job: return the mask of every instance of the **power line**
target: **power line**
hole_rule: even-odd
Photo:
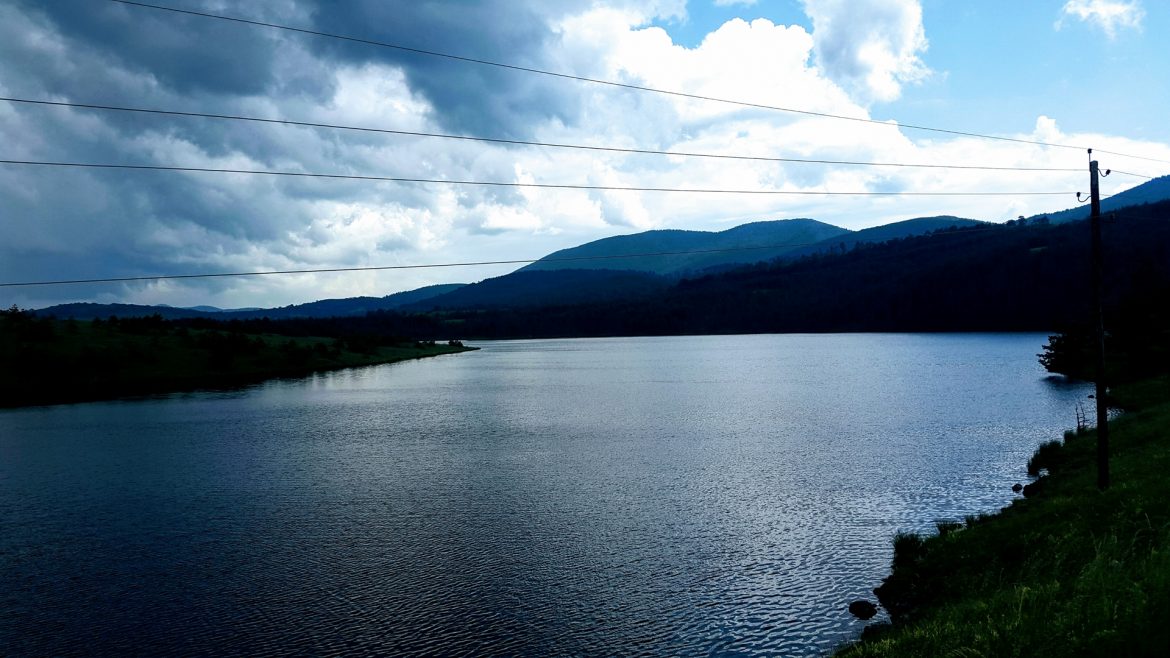
[[[1140,174],[1122,171],[1114,169],[1111,172],[1150,180],[1152,180],[1157,177]]]
[[[1083,168],[1022,167],[911,163],[847,161],[839,160],[755,156],[657,150],[533,141],[405,130],[354,126],[303,121],[210,113],[105,105],[99,104],[0,97],[0,101],[25,104],[171,116],[203,118],[339,130],[504,144],[619,153],[772,162],[860,166],[1004,171],[1053,172],[1082,172]]]
[[[551,258],[481,261],[402,265],[307,269],[171,275],[162,275],[20,282],[2,282],[0,287],[21,287],[78,284],[117,283],[152,281],[299,274],[333,273],[423,269],[479,266],[571,262],[690,255],[797,248],[831,242],[834,237],[818,241],[759,246],[718,248],[701,250],[671,251]],[[1003,230],[1001,224],[983,227],[963,228],[953,232],[927,234],[923,237],[934,235],[964,235],[992,230]]]
[[[70,168],[116,169],[125,170],[212,173],[219,173],[386,182],[553,189],[715,194],[774,195],[807,196],[928,196],[932,197],[955,196],[1048,196],[1073,194],[1069,192],[1055,191],[1010,192],[870,191],[761,190],[710,188],[678,188],[538,183],[378,176],[372,176],[284,171],[150,165],[11,160],[0,159],[0,164]]]
[[[1148,161],[1166,164],[1170,164],[1170,160],[1161,159],[1135,155],[1116,152],[1100,149],[1092,149],[1098,153],[1099,153]]]
[[[587,261],[632,258],[698,254],[808,246],[815,244],[815,242],[773,246],[732,248],[692,251],[638,253],[634,254],[573,257],[553,259],[523,259],[387,266],[355,267],[221,273],[127,277],[7,283],[0,283],[0,287],[33,286],[72,284],[130,282],[161,280],[257,276],[268,275],[305,274],[374,271],[443,268],[498,265],[531,264],[539,261],[552,262]]]
[[[281,275],[382,271],[525,264],[594,261],[688,255],[695,255],[794,248],[821,244],[831,249],[834,237],[818,241],[759,246],[722,248],[701,250],[671,251],[549,258],[458,262],[403,265],[330,268],[170,275],[160,275],[18,282],[0,282],[0,287],[25,287],[79,284],[124,283],[165,280],[176,280]],[[1004,225],[994,224],[980,227],[961,227],[954,231],[939,231],[912,237],[964,236],[988,231],[1007,230]],[[1144,219],[1144,216],[1125,214],[1110,211],[1109,215],[1118,219]],[[855,244],[871,244],[866,241]]]
[[[123,5],[154,9],[176,13],[341,40],[386,48],[423,55],[523,72],[531,73],[631,90],[655,93],[690,99],[811,116],[954,135],[1050,147],[1085,150],[1084,146],[1045,142],[903,123],[891,123],[880,120],[763,104],[669,90],[557,72],[401,45],[392,43],[236,17],[171,7],[128,0],[108,0]],[[1170,164],[1170,160],[1164,160],[1097,149],[1101,153]]]

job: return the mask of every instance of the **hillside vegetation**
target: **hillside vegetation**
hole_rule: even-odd
[[[1024,497],[997,514],[938,524],[937,536],[901,535],[895,538],[892,572],[875,592],[894,623],[868,628],[862,641],[839,652],[847,657],[961,656],[1170,656],[1170,508],[1165,504],[1170,497],[1170,398],[1170,327],[1162,291],[1134,284],[1126,289],[1120,306],[1106,318],[1108,328],[1106,376],[1111,404],[1127,410],[1120,418],[1110,421],[1110,488],[1100,492],[1097,487],[1097,433],[1093,428],[1066,432],[1062,440],[1042,444],[1028,464],[1028,473],[1040,477],[1023,489]],[[1092,343],[1084,329],[1053,336],[1039,358],[1048,370],[1070,376],[1092,372]]]
[[[464,284],[440,284],[380,297],[369,296],[322,300],[273,308],[221,309],[205,306],[199,306],[187,308],[123,304],[71,303],[52,306],[38,311],[40,315],[87,320],[110,317],[131,318],[158,316],[166,320],[197,318],[222,321],[268,318],[273,319],[313,318],[361,316],[371,312],[397,309],[463,288]]]
[[[895,623],[892,627],[875,626],[860,643],[844,649],[837,655],[850,658],[936,656],[1110,656],[1170,656],[1170,506],[1170,480],[1165,475],[1170,469],[1170,378],[1122,386],[1115,395],[1132,410],[1111,426],[1113,487],[1102,493],[1095,488],[1095,432],[1067,433],[1064,440],[1043,446],[1029,467],[1048,474],[1027,489],[1028,496],[999,513],[939,526],[939,535],[926,538],[905,534],[896,538],[893,572],[876,592]]]
[[[555,252],[523,268],[519,272],[529,272],[572,269],[601,269],[639,271],[665,276],[679,276],[718,266],[735,266],[773,260],[801,247],[851,234],[849,230],[810,219],[753,222],[718,232],[677,230],[652,230],[630,235],[610,237]],[[660,254],[653,257],[614,258],[623,254]],[[602,257],[597,260],[571,260]],[[706,252],[672,254],[670,252]]]
[[[492,281],[493,295],[490,305],[471,299],[475,286],[433,299],[415,312],[374,313],[361,320],[384,331],[454,337],[494,338],[865,331],[1074,331],[1090,317],[1089,230],[1084,222],[1053,225],[1031,222],[957,229],[858,247],[845,253],[816,254],[796,261],[760,265],[683,281],[670,285],[648,284],[641,295],[615,294],[603,301],[591,301],[571,284],[573,273],[563,272],[566,289],[544,288],[536,305],[521,301],[523,287],[506,290],[507,277]],[[1170,298],[1170,202],[1134,207],[1105,227],[1106,307],[1113,330],[1134,333],[1170,322],[1166,305],[1149,301]]]
[[[202,321],[202,327],[192,327],[155,317],[87,322],[38,318],[14,308],[0,313],[0,406],[78,401],[209,387],[231,386],[277,376],[298,376],[317,371],[385,363],[469,350],[460,344],[421,343],[398,337],[349,333],[333,337],[284,335],[263,331],[269,327],[259,324],[245,331],[243,326]]]
[[[603,270],[522,271],[426,297],[407,306],[352,315],[301,320],[254,310],[241,322],[284,322],[283,330],[302,335],[305,327],[389,335],[447,338],[533,338],[644,335],[883,331],[1060,331],[1076,342],[1090,316],[1089,230],[1085,222],[1053,224],[1036,220],[1006,224],[950,227],[932,233],[865,244],[681,280],[644,272]],[[1150,342],[1148,334],[1170,330],[1170,305],[1150,301],[1170,299],[1170,201],[1125,208],[1105,223],[1105,307],[1112,338],[1118,345]],[[1165,361],[1167,353],[1131,351],[1136,365]],[[41,310],[62,319],[71,317],[74,306]],[[201,314],[205,318],[228,318],[229,314]],[[151,307],[134,307],[134,315]],[[99,310],[85,306],[85,314]]]

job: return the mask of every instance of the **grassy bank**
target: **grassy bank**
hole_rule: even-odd
[[[1118,398],[1130,411],[1111,425],[1113,487],[1103,493],[1095,489],[1095,433],[1070,434],[1039,452],[1036,465],[1049,472],[1027,491],[1029,495],[999,513],[940,528],[934,537],[898,536],[892,573],[878,590],[879,599],[895,621],[893,626],[867,633],[863,640],[840,651],[838,656],[1170,656],[1170,486],[1170,381],[1164,378],[1118,389]]]
[[[460,352],[472,349],[460,345],[363,336],[330,338],[243,333],[216,329],[193,329],[156,319],[84,322],[41,319],[10,313],[0,319],[0,407],[82,401],[206,388],[219,388],[255,382],[274,377],[300,376],[314,372],[394,362]]]

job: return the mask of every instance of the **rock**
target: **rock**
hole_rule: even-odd
[[[1042,477],[1027,485],[1023,489],[1023,495],[1026,497],[1031,497],[1039,493],[1043,487],[1047,479]]]
[[[1017,483],[1012,486],[1012,491],[1016,493],[1020,493],[1023,489],[1023,485]]]
[[[877,614],[877,609],[875,605],[867,600],[856,600],[849,604],[849,612],[861,620],[869,620]]]
[[[864,626],[861,637],[865,640],[873,640],[878,638],[887,633],[893,629],[893,625],[888,622],[879,622]]]

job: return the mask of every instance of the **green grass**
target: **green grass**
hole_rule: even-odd
[[[1040,461],[1049,472],[1036,492],[996,514],[970,519],[964,526],[930,538],[897,538],[893,571],[878,595],[896,623],[840,651],[838,656],[1170,656],[1170,476],[1170,380],[1163,378],[1121,388],[1115,397],[1132,410],[1111,424],[1111,471],[1113,486],[1103,494],[1096,489],[1095,432],[1069,435],[1061,446],[1045,446]]]
[[[465,351],[470,348],[441,344],[407,342],[383,345],[372,339],[339,340],[330,338],[240,334],[212,329],[187,329],[168,323],[119,324],[40,320],[8,316],[0,319],[0,407],[87,400],[205,388],[233,386],[281,376],[299,376],[319,371],[387,363]]]

